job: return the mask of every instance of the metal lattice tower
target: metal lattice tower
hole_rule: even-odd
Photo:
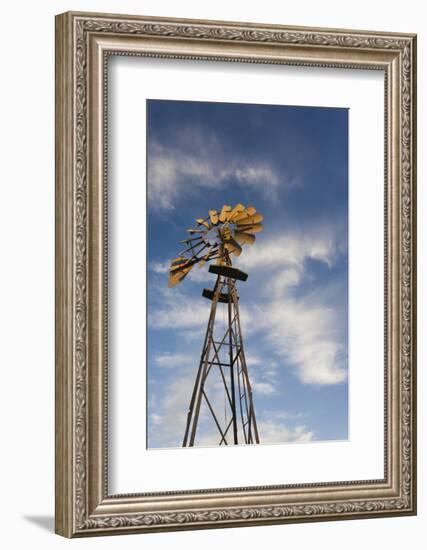
[[[179,284],[197,263],[201,267],[206,261],[217,260],[216,264],[210,265],[209,271],[217,276],[213,290],[203,289],[203,296],[212,302],[203,346],[189,407],[183,443],[183,447],[190,447],[195,445],[201,414],[208,415],[212,419],[218,433],[217,445],[256,444],[260,442],[255,413],[251,386],[245,356],[241,327],[236,281],[247,281],[247,274],[232,266],[231,255],[239,256],[242,251],[241,245],[254,243],[256,233],[262,230],[262,215],[256,212],[255,208],[239,204],[232,208],[226,204],[219,213],[215,210],[209,211],[209,218],[197,219],[197,228],[187,229],[191,237],[182,241],[187,247],[172,261],[169,272],[169,287]],[[208,388],[211,379],[217,377],[216,391],[220,386],[224,399],[224,419],[218,400],[213,400]],[[221,308],[226,311],[226,321],[222,329],[217,314]],[[218,398],[218,390],[214,395]]]
[[[244,352],[236,284],[236,279],[244,280],[248,277],[241,271],[228,266],[210,266],[210,271],[217,274],[217,279],[213,291],[203,290],[203,296],[212,300],[211,309],[199,366],[191,399],[183,443],[183,446],[193,446],[196,438],[200,410],[203,403],[207,406],[218,431],[218,445],[259,443],[259,438],[252,395],[252,391]],[[219,414],[213,408],[206,389],[206,382],[213,368],[219,370],[226,398],[226,402],[230,415],[230,419],[221,419]],[[221,338],[214,329],[218,307],[225,307],[227,311],[227,327]],[[221,351],[226,347],[227,360],[221,359]]]

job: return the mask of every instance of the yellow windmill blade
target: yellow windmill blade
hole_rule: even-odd
[[[250,216],[252,216],[256,214],[256,209],[253,207],[247,207],[237,215],[235,217],[234,215],[233,221],[236,222],[240,221],[240,220]]]
[[[240,245],[232,238],[229,239],[229,240],[224,243],[224,247],[228,252],[229,254],[233,254],[237,256],[240,256],[242,249]]]
[[[184,267],[176,269],[176,270],[170,272],[169,274],[168,287],[171,288],[175,286],[181,282],[189,272],[192,268],[194,264],[189,263],[189,264]]]
[[[218,214],[216,210],[209,210],[209,214],[212,225],[217,225],[219,220]]]
[[[183,279],[182,274],[181,272],[171,272],[169,273],[168,284],[168,288],[172,288],[174,287]]]
[[[255,241],[256,238],[255,235],[236,230],[234,233],[234,238],[238,243],[243,244],[248,244],[252,245]]]
[[[251,216],[255,214],[256,212],[256,208],[252,207],[254,206],[250,206],[246,208],[246,212]]]
[[[223,223],[224,223],[227,221],[232,209],[231,210],[231,206],[227,205],[224,205],[222,208],[219,218],[219,221]]]
[[[263,221],[263,217],[260,213],[256,213],[256,214],[242,218],[240,218],[235,222],[238,228],[242,225],[247,225],[259,223]]]
[[[199,218],[195,220],[199,225],[203,225],[208,229],[212,228],[211,227],[209,223],[204,219],[203,218]]]
[[[245,208],[243,204],[239,203],[232,209],[232,210],[228,218],[230,222],[231,221],[235,221],[235,220],[241,213],[245,211]]]
[[[263,227],[261,223],[256,223],[258,224],[247,225],[243,225],[238,227],[239,231],[245,232],[248,233],[257,233],[262,231],[263,229]]]
[[[189,263],[189,259],[181,256],[177,258],[176,258],[171,262],[170,271],[174,271],[183,267],[187,264]]]

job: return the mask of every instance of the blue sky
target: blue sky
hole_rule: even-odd
[[[209,209],[240,203],[253,206],[264,215],[264,232],[257,234],[255,245],[244,247],[243,254],[232,263],[249,273],[248,281],[239,285],[243,335],[261,442],[276,443],[348,439],[347,313],[348,309],[348,115],[347,109],[149,100],[147,104],[148,144],[148,448],[181,446],[187,412],[211,303],[201,296],[202,288],[214,286],[214,277],[205,265],[201,270],[195,267],[180,285],[167,289],[167,270],[171,259],[176,257],[186,229],[193,226],[196,218],[206,217]],[[213,444],[212,431],[207,418],[201,414],[199,445]]]

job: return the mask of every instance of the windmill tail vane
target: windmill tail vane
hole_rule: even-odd
[[[210,210],[206,218],[197,218],[195,227],[187,229],[188,237],[181,241],[183,248],[171,263],[169,270],[168,287],[174,287],[180,283],[197,263],[200,268],[207,262],[216,262],[210,264],[209,272],[216,275],[216,281],[213,289],[204,289],[202,296],[212,302],[199,364],[190,400],[183,440],[183,447],[192,447],[197,443],[197,439],[206,441],[206,434],[201,433],[199,421],[201,414],[211,420],[211,431],[207,441],[219,445],[258,444],[260,440],[255,413],[252,392],[243,343],[236,281],[246,282],[248,275],[242,271],[232,266],[231,256],[240,256],[244,244],[252,245],[255,241],[255,234],[262,231],[263,216],[252,206],[246,207],[239,203],[235,206],[224,205],[220,211]],[[218,314],[221,308],[225,309],[226,317],[225,327],[218,322]],[[224,407],[220,403],[218,397],[218,386],[223,397]]]

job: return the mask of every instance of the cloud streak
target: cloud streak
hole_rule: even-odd
[[[294,285],[299,283],[304,267],[304,263],[309,259],[325,263],[328,267],[332,266],[342,245],[338,237],[340,228],[325,224],[320,226],[310,227],[294,232],[288,230],[276,231],[277,235],[273,238],[263,240],[262,247],[246,247],[245,252],[238,260],[239,266],[245,269],[263,269],[268,268],[272,269],[285,268],[292,271],[288,274],[289,282]]]
[[[271,420],[261,421],[258,424],[259,431],[262,436],[262,443],[285,443],[290,442],[294,443],[309,442],[313,440],[314,432],[309,430],[305,425],[300,425],[293,427],[288,426],[283,423],[278,423]]]
[[[209,314],[209,305],[207,300],[195,300],[179,289],[168,289],[160,286],[157,293],[161,298],[160,304],[153,304],[150,308],[148,316],[148,323],[150,328],[157,329],[172,329],[177,331],[181,331],[195,328],[199,328],[206,324]]]
[[[264,316],[264,323],[267,341],[271,344],[277,356],[293,366],[299,380],[304,384],[325,385],[334,385],[345,381],[347,377],[346,360],[346,347],[341,340],[341,331],[339,325],[339,319],[333,310],[325,305],[316,305],[308,301],[300,300],[285,299],[271,304],[266,308]]]
[[[265,337],[277,356],[293,366],[295,374],[303,384],[324,385],[332,385],[344,382],[347,377],[347,347],[342,328],[343,321],[341,312],[329,303],[329,296],[319,287],[312,293],[301,293],[302,286],[308,276],[307,261],[312,260],[323,264],[331,270],[343,251],[342,232],[335,226],[324,225],[295,233],[288,232],[265,242],[259,253],[251,248],[245,256],[241,256],[238,266],[255,271],[261,269],[269,272],[269,279],[265,285],[273,300],[266,300],[257,306],[257,326],[265,332]]]
[[[246,188],[251,187],[256,188],[266,196],[275,199],[279,185],[291,185],[281,170],[280,175],[276,168],[265,161],[249,161],[234,154],[232,158],[224,145],[213,133],[199,127],[190,127],[183,130],[179,138],[175,141],[173,146],[162,145],[154,140],[150,140],[148,160],[148,196],[151,207],[157,210],[166,211],[173,211],[180,200],[197,189],[219,189],[231,183]]]
[[[192,366],[194,363],[194,357],[191,355],[179,354],[167,352],[163,352],[155,355],[153,361],[156,366],[164,368],[176,368]]]

